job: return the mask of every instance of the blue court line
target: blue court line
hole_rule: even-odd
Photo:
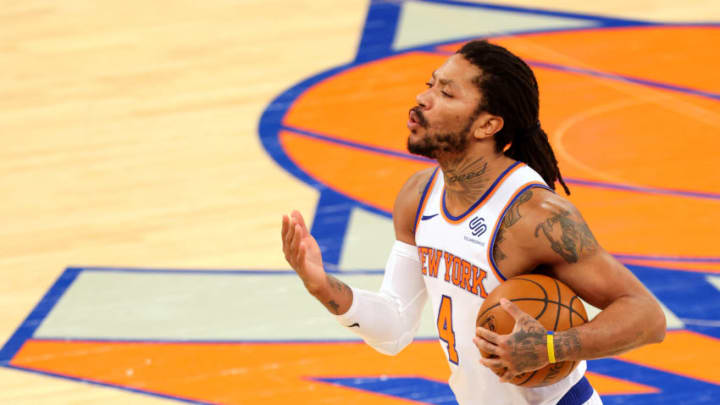
[[[337,138],[324,134],[307,130],[292,126],[283,125],[280,129],[303,135],[306,137],[326,142],[351,148],[370,152],[394,157],[431,164],[435,164],[435,161],[421,156],[414,155],[407,153],[361,143],[354,141],[345,140]]]
[[[525,62],[530,66],[565,72],[573,73],[612,80],[665,90],[707,98],[720,101],[720,93],[716,93],[667,83],[660,82],[614,73],[604,72],[590,69],[580,68],[526,59]],[[450,56],[455,54],[455,52],[445,51],[423,47],[422,52],[431,53]]]
[[[305,339],[265,339],[259,340],[247,339],[218,339],[214,340],[210,339],[156,339],[108,338],[44,337],[33,337],[28,340],[47,342],[93,343],[126,344],[176,344],[180,345],[185,344],[194,344],[203,345],[207,344],[228,345],[289,344],[324,344],[363,343],[362,338],[352,339],[339,339],[327,338]],[[413,341],[436,341],[435,337],[417,337]]]
[[[401,7],[399,3],[373,0],[368,8],[361,38],[356,54],[354,63],[360,63],[364,61],[368,61],[385,56],[392,52],[392,44],[395,34],[401,11]]]
[[[20,349],[27,339],[31,338],[37,329],[68,288],[75,280],[82,270],[80,269],[68,268],[61,274],[52,286],[43,297],[10,338],[0,350],[0,366],[7,366]]]
[[[562,71],[586,75],[635,84],[666,90],[708,98],[715,100],[720,100],[720,93],[715,93],[683,86],[660,82],[613,73],[609,73],[590,69],[579,68],[533,60],[525,60],[529,65],[553,70]]]
[[[560,17],[585,20],[603,23],[606,26],[624,26],[628,25],[639,26],[654,25],[654,23],[640,20],[629,19],[589,14],[583,14],[551,10],[539,8],[530,8],[515,6],[501,5],[490,3],[458,1],[459,0],[422,0],[418,2],[450,5],[453,6],[462,6],[472,8],[477,8],[526,14],[555,17]]]
[[[142,389],[133,388],[126,386],[102,382],[84,378],[70,376],[52,372],[44,371],[18,366],[10,365],[6,365],[5,368],[29,372],[46,376],[54,377],[75,382],[81,382],[93,385],[118,389],[125,391],[147,395],[166,399],[170,399],[190,404],[209,405],[213,405],[216,403],[195,400],[151,391]]]
[[[310,232],[315,238],[319,246],[322,246],[322,258],[325,269],[330,270],[337,270],[339,266],[342,253],[344,235],[346,235],[351,215],[354,205],[347,203],[347,197],[330,189],[321,191],[316,207],[315,214],[311,226]],[[341,234],[343,238],[337,238]]]
[[[642,193],[661,194],[697,198],[703,199],[720,200],[720,193],[701,192],[684,190],[659,188],[653,187],[627,185],[623,184],[588,180],[571,178],[564,178],[565,182],[567,183],[590,187],[595,187],[599,188],[638,192]]]
[[[412,155],[406,152],[401,152],[380,147],[363,144],[358,142],[334,138],[332,136],[290,126],[283,125],[282,129],[302,136],[346,147],[365,151],[393,157],[433,164],[436,162],[423,157]],[[654,194],[660,194],[705,199],[720,200],[720,194],[703,192],[692,191],[641,186],[637,186],[622,184],[571,178],[563,178],[568,183],[584,186],[618,190]]]
[[[207,344],[248,345],[269,344],[267,345],[286,344],[343,344],[348,343],[353,344],[357,343],[360,344],[365,342],[360,338],[353,339],[341,338],[289,339],[263,339],[259,340],[247,339],[233,339],[217,340],[207,339],[136,339],[90,338],[60,337],[31,337],[27,340],[50,342],[92,343],[142,344],[195,344],[202,345]],[[417,336],[412,340],[415,342],[433,342],[437,341],[437,337]]]
[[[95,272],[132,273],[150,273],[173,274],[188,274],[211,275],[261,275],[266,276],[277,275],[285,276],[297,274],[292,270],[214,270],[192,269],[175,269],[155,268],[99,267],[68,267],[68,270]],[[366,275],[383,274],[385,270],[369,269],[364,270],[354,270],[348,273],[344,272],[341,274],[354,275]],[[330,271],[326,269],[326,272],[337,274],[338,272]]]
[[[613,254],[613,256],[619,259],[623,260],[641,260],[654,261],[677,262],[700,263],[720,263],[720,257],[692,257],[672,256],[650,255],[617,254]]]

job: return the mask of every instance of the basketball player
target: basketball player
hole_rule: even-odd
[[[282,220],[283,253],[306,287],[344,325],[381,353],[396,354],[412,341],[426,298],[430,297],[441,343],[451,370],[450,385],[459,404],[524,404],[545,405],[601,404],[600,398],[584,377],[586,366],[584,360],[615,355],[646,344],[663,341],[666,321],[658,302],[630,272],[599,245],[575,206],[553,191],[556,181],[569,193],[557,167],[557,161],[538,120],[539,101],[538,88],[533,72],[523,61],[505,49],[481,40],[468,43],[433,73],[425,91],[416,96],[417,105],[409,111],[408,151],[437,160],[438,167],[420,171],[409,179],[398,194],[393,213],[396,240],[386,266],[383,283],[378,293],[352,288],[324,271],[319,247],[296,210]],[[502,335],[475,326],[475,317],[486,295],[506,279],[529,272],[543,273],[567,283],[582,299],[603,310],[591,322],[555,334],[551,341],[540,323],[505,299],[501,305],[517,320],[512,334]],[[554,361],[577,361],[581,363],[566,378],[545,387],[529,388],[506,383],[517,375],[547,366],[554,350]],[[479,349],[498,357],[482,359]]]

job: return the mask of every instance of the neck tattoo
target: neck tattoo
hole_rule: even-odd
[[[487,162],[484,162],[482,158],[480,158],[467,165],[463,165],[466,167],[460,167],[456,170],[448,170],[449,175],[446,180],[446,183],[451,184],[458,182],[462,183],[475,178],[481,176],[486,173],[487,169]],[[478,164],[482,164],[482,166],[470,171],[465,171],[470,167],[475,166]]]

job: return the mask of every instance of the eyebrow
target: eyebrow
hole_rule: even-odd
[[[448,85],[453,83],[453,81],[449,79],[437,79],[437,76],[435,70],[432,74],[432,78],[439,81],[440,84],[444,85]]]

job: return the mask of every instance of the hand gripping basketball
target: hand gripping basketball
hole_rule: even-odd
[[[476,322],[477,329],[475,342],[483,358],[482,363],[490,368],[505,381],[525,387],[534,387],[550,385],[566,377],[578,364],[577,360],[550,362],[549,357],[554,354],[555,343],[547,336],[547,331],[562,332],[587,322],[587,315],[581,300],[573,290],[559,280],[541,274],[525,274],[508,279],[489,294],[479,310]]]
[[[474,339],[476,346],[483,352],[488,353],[494,357],[486,358],[481,358],[481,363],[490,368],[500,376],[502,382],[509,382],[521,374],[539,369],[548,364],[546,337],[547,331],[538,321],[505,298],[500,298],[500,306],[515,319],[515,325],[510,335],[500,335],[483,327],[477,327],[477,335]]]

